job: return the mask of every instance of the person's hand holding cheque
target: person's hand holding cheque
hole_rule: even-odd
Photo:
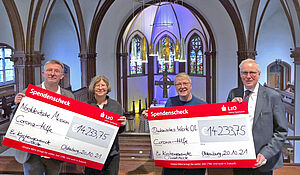
[[[256,163],[254,168],[258,168],[261,167],[261,166],[266,164],[267,160],[263,155],[259,153],[257,156],[256,161],[258,163]],[[240,97],[236,97],[231,101],[234,102],[238,102],[239,104],[242,103],[243,99]]]
[[[23,93],[18,93],[15,97],[14,102],[15,104],[19,104],[21,101],[24,96],[25,98],[25,94]]]
[[[230,102],[235,102],[242,103],[243,99],[240,97],[236,97]]]
[[[261,166],[266,164],[267,163],[267,159],[261,154],[259,153],[257,156],[257,160],[256,158],[257,163],[255,164],[256,168],[261,167]]]
[[[146,120],[148,117],[148,110],[144,110],[142,113],[143,116]]]
[[[121,125],[121,126],[125,126],[126,124],[126,117],[125,116],[121,116],[118,120],[119,123],[120,121]]]

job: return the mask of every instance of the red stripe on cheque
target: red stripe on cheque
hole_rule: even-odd
[[[101,170],[103,166],[103,164],[85,159],[80,158],[54,151],[31,145],[13,140],[5,137],[2,144],[11,147],[16,148],[16,149],[31,153],[43,156],[45,156],[56,159],[72,163],[90,167],[92,168]]]
[[[186,161],[173,161],[159,160],[155,160],[155,162],[156,166],[172,168],[245,168],[254,167],[255,163],[256,165],[256,160],[254,159],[246,159],[244,160],[200,160],[190,161],[192,160]]]
[[[96,107],[83,102],[55,93],[39,87],[30,84],[27,89],[25,93],[25,96],[44,102],[64,109],[95,119],[115,126],[120,126],[120,122],[117,121],[121,116],[117,114]]]
[[[237,102],[220,103],[208,104],[197,105],[185,106],[170,107],[158,108],[153,108],[149,109],[148,114],[149,115],[148,119],[151,120],[173,119],[180,118],[200,117],[213,116],[233,115],[240,114],[248,114],[248,110],[247,103],[248,102],[244,101],[240,104]]]

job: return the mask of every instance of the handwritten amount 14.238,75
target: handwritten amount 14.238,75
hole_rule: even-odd
[[[228,126],[224,125],[222,126],[213,126],[207,127],[206,132],[208,132],[204,135],[215,136],[244,136],[246,133],[246,126],[244,125],[234,125]]]
[[[80,133],[87,136],[92,137],[96,139],[100,139],[105,140],[108,138],[106,137],[110,135],[109,134],[104,132],[104,131],[94,129],[93,127],[82,125],[77,125],[79,126],[75,126],[74,128],[77,133]]]

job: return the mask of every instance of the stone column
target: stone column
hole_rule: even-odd
[[[205,67],[206,83],[206,101],[207,103],[211,103],[212,99],[211,98],[211,91],[212,93],[211,84],[211,78],[212,80],[211,74],[212,70],[211,72],[211,62],[212,58],[211,60],[212,53],[210,52],[206,52],[204,53],[205,57],[204,59],[205,63]]]
[[[26,85],[25,78],[25,72],[26,54],[22,51],[15,51],[11,58],[11,61],[15,62],[14,63],[15,78],[16,88],[16,93],[23,91],[25,88],[25,83]]]
[[[299,109],[300,103],[300,91],[299,93],[300,87],[300,47],[296,47],[292,52],[291,50],[291,58],[294,58],[294,76],[295,94],[295,134],[296,136],[300,136],[300,114],[300,107]],[[300,141],[296,141],[295,143],[294,158],[294,163],[300,163]]]
[[[91,80],[96,74],[96,53],[92,53],[82,52],[79,54],[81,65],[81,87],[88,87],[89,84]]]
[[[148,83],[148,106],[146,108],[150,107],[151,104],[153,100],[154,96],[154,62],[155,56],[148,56],[148,63],[147,67],[148,71],[148,81],[147,79]]]
[[[128,67],[128,53],[124,52],[126,53],[120,53],[121,60],[122,64],[122,72],[119,72],[123,75],[119,78],[122,78],[123,80],[121,88],[123,89],[123,107],[126,112],[128,112],[129,108],[128,101],[128,82],[127,78],[128,72],[127,73]]]
[[[26,79],[28,83],[36,85],[41,84],[42,80],[42,78],[41,74],[43,70],[43,68],[41,68],[41,61],[45,59],[44,58],[43,53],[42,55],[40,51],[35,51],[32,53],[27,55],[27,67],[28,67],[26,75]]]

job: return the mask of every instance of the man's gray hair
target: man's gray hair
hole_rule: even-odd
[[[46,69],[46,65],[49,64],[57,64],[61,66],[62,68],[63,73],[64,71],[64,64],[61,62],[57,60],[51,60],[47,61],[44,65],[44,71]]]
[[[175,80],[174,83],[176,83],[179,78],[183,78],[186,79],[191,83],[192,83],[191,79],[189,75],[183,72],[180,73],[175,76]]]
[[[240,72],[242,72],[242,68],[243,64],[247,63],[251,63],[256,65],[257,71],[260,72],[260,69],[259,64],[253,59],[249,58],[244,60],[240,63],[239,68],[240,68]]]

